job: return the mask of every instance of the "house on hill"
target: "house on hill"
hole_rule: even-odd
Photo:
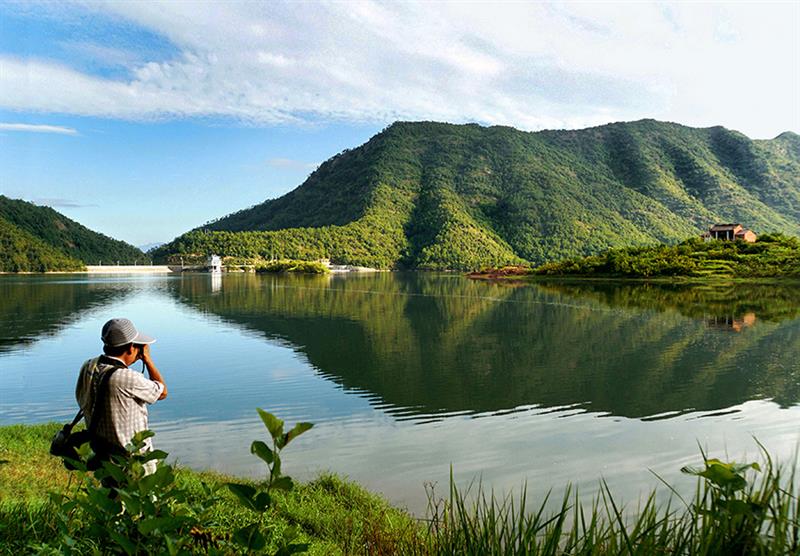
[[[738,240],[752,243],[757,241],[757,235],[751,230],[745,228],[738,222],[733,224],[714,224],[708,231],[701,235],[701,238],[707,241],[716,239],[719,240],[733,241]]]

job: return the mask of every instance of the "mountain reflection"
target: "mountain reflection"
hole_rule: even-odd
[[[130,288],[123,284],[98,281],[91,282],[81,279],[68,280],[61,277],[42,276],[18,278],[13,276],[0,277],[0,354],[34,342],[44,337],[54,335],[93,307],[105,304],[112,300],[118,300],[129,293]]]
[[[370,276],[322,277],[225,276],[220,286],[204,275],[169,281],[169,289],[181,302],[271,339],[288,343],[325,376],[346,388],[373,394],[392,411],[421,415],[443,412],[493,412],[527,406],[558,407],[580,405],[590,411],[635,418],[690,410],[707,411],[725,408],[756,398],[771,398],[785,407],[800,399],[800,347],[800,287],[742,286],[724,288],[635,285],[549,283],[516,288],[442,275],[384,273]],[[729,334],[726,329],[739,326],[740,334]]]

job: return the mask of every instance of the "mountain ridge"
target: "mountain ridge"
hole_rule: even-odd
[[[183,235],[157,250],[156,255],[217,253],[238,258],[282,256],[328,258],[338,262],[393,268],[471,269],[487,265],[528,261],[536,264],[573,256],[594,254],[609,248],[684,240],[716,221],[740,221],[759,232],[777,231],[800,236],[800,141],[790,131],[770,140],[751,140],[742,134],[722,127],[696,128],[648,119],[577,130],[525,132],[505,126],[458,125],[434,122],[396,122],[356,148],[343,151],[319,166],[302,185],[282,196],[220,218]]]
[[[126,264],[144,260],[146,256],[134,246],[92,230],[49,207],[36,205],[29,202],[0,195],[0,220],[2,236],[0,244],[0,266],[8,272],[29,271],[80,270],[86,263],[95,264],[101,261]]]

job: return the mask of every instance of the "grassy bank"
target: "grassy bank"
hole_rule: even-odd
[[[441,555],[452,554],[599,555],[612,554],[795,555],[800,553],[800,492],[793,473],[774,466],[765,452],[762,463],[727,463],[704,456],[701,466],[682,470],[699,478],[695,496],[686,501],[677,494],[665,505],[658,505],[654,494],[633,506],[623,506],[603,483],[599,496],[589,505],[567,490],[559,511],[545,512],[546,500],[539,505],[529,503],[523,495],[498,498],[479,489],[464,493],[451,486],[447,499],[432,499],[428,519],[422,523],[350,482],[328,475],[285,492],[274,490],[260,523],[267,545],[257,550],[242,549],[229,541],[253,520],[253,512],[240,504],[249,487],[264,486],[217,474],[177,468],[172,487],[175,514],[138,522],[131,534],[145,537],[179,515],[179,509],[202,507],[203,525],[183,535],[189,542],[174,554],[274,553],[290,530],[296,547],[302,544],[309,554],[404,554]],[[49,440],[59,425],[48,425],[0,427],[0,554],[84,554],[92,546],[103,553],[125,553],[107,537],[111,528],[100,528],[96,543],[52,547],[63,531],[63,511],[48,493],[77,493],[75,481],[47,451]],[[116,506],[96,487],[77,510],[70,505],[72,517],[92,523],[91,511],[81,515],[84,505],[91,510],[112,505],[107,514],[134,513],[133,506],[151,498],[141,479],[142,497]],[[273,457],[256,446],[250,450],[266,461]],[[147,553],[132,547],[127,554]],[[231,490],[229,482],[236,482],[240,488]],[[283,437],[288,445],[292,430]]]
[[[418,531],[416,523],[407,513],[391,507],[386,501],[352,483],[331,475],[324,475],[309,483],[298,485],[289,493],[276,493],[276,504],[265,517],[265,525],[273,538],[279,538],[288,527],[296,527],[299,532],[298,541],[310,544],[308,553],[321,555],[362,553],[366,549],[375,554],[392,554],[402,545],[412,545]],[[51,423],[42,425],[19,425],[0,427],[0,554],[17,555],[32,552],[31,546],[52,540],[57,533],[56,509],[50,501],[49,492],[69,493],[75,490],[76,484],[59,460],[48,453],[49,441],[61,425]],[[229,482],[241,480],[215,473],[177,468],[176,484],[199,500],[207,496],[204,484],[217,491],[219,499],[210,515],[210,534],[222,538],[251,519],[249,510],[241,506],[230,492],[219,487]]]

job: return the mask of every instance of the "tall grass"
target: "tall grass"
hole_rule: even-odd
[[[800,512],[798,506],[799,489],[795,477],[795,464],[789,468],[776,466],[765,452],[763,466],[728,464],[705,458],[705,468],[684,470],[700,477],[692,500],[686,502],[675,490],[666,504],[658,504],[654,490],[634,508],[623,507],[614,497],[607,484],[602,482],[599,494],[589,503],[581,502],[577,493],[568,488],[557,510],[547,512],[548,497],[535,507],[529,507],[524,488],[519,495],[499,498],[492,492],[486,492],[480,484],[460,491],[451,477],[449,497],[443,501],[429,495],[429,532],[424,546],[418,547],[418,552],[433,555],[455,554],[474,555],[644,555],[673,554],[700,555],[800,555]],[[759,474],[757,480],[748,483],[744,473],[747,468],[751,475]]]

